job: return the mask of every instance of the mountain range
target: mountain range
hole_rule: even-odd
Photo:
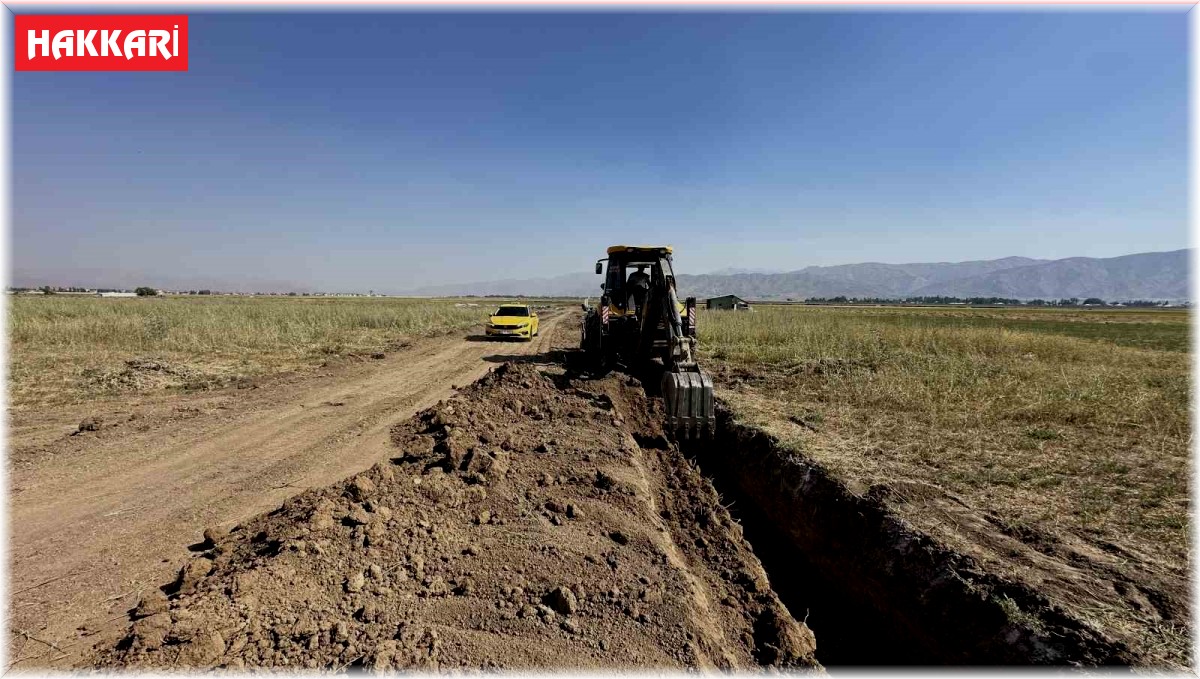
[[[728,269],[706,274],[678,274],[677,282],[681,295],[703,297],[733,294],[748,299],[802,299],[810,297],[852,297],[901,298],[913,296],[1000,297],[1019,299],[1100,298],[1111,301],[1142,299],[1189,301],[1189,249],[1175,251],[1142,253],[1110,258],[1076,257],[1054,260],[1013,257],[979,261],[899,264],[867,263],[809,267],[784,273],[751,272]],[[421,287],[408,293],[423,296],[487,295],[563,296],[598,297],[602,277],[589,272],[546,278],[517,279]]]

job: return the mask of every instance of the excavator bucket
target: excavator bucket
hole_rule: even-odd
[[[666,372],[662,376],[661,391],[666,407],[666,429],[680,438],[686,439],[711,435],[715,425],[713,413],[713,383],[711,377],[698,369],[694,371]]]

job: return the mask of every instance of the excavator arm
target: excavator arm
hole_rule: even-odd
[[[696,343],[694,328],[695,299],[690,297],[686,306],[689,321],[685,323],[679,312],[679,304],[675,289],[662,276],[655,276],[647,303],[647,313],[643,316],[639,344],[639,353],[648,357],[656,341],[662,341],[661,325],[667,326],[666,351],[662,353],[664,369],[660,384],[666,412],[666,427],[668,431],[684,439],[711,435],[714,428],[713,407],[713,383],[711,377],[700,369],[695,357]]]

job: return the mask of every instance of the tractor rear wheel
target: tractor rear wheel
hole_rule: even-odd
[[[585,318],[583,332],[581,339],[581,348],[584,353],[589,371],[599,374],[608,373],[607,362],[605,358],[605,348],[603,340],[603,329],[599,315],[593,312],[588,314]]]

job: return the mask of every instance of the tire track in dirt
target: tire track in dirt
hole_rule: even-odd
[[[67,667],[94,642],[116,632],[113,625],[144,591],[172,578],[174,565],[187,553],[179,546],[198,540],[205,527],[232,523],[268,509],[308,487],[325,484],[363,470],[389,454],[388,430],[393,424],[451,395],[455,385],[464,385],[483,375],[499,357],[545,353],[565,314],[546,315],[540,335],[532,343],[508,344],[453,337],[429,340],[349,375],[279,386],[283,393],[268,395],[267,406],[212,418],[186,420],[143,433],[112,432],[98,438],[68,466],[51,454],[46,463],[10,472],[10,484],[23,490],[10,498],[10,664],[35,658],[33,666]]]
[[[691,571],[685,556],[662,516],[663,509],[654,497],[665,489],[655,486],[640,456],[632,456],[630,465],[636,474],[638,483],[644,490],[645,501],[649,510],[648,514],[662,533],[658,542],[669,563],[678,573],[687,586],[690,594],[687,604],[691,610],[691,618],[702,641],[700,648],[722,649],[723,655],[719,666],[704,654],[698,654],[701,671],[712,672],[724,667],[736,667],[736,661],[724,650],[728,645],[718,617],[712,613],[711,593],[700,577]],[[633,450],[641,450],[639,443],[632,434],[626,434],[626,444]],[[642,451],[643,456],[653,451]]]

